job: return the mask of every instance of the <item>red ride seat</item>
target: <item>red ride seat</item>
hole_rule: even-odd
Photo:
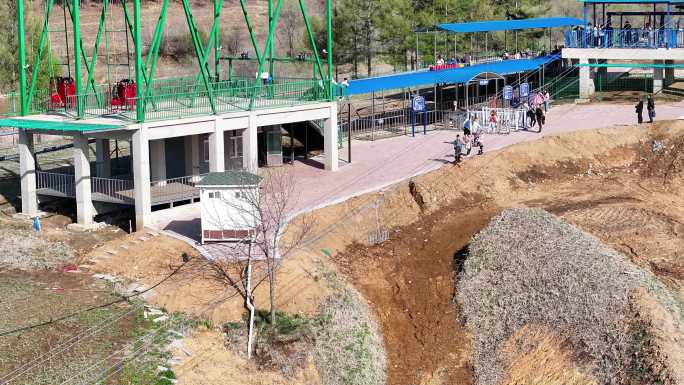
[[[75,105],[76,92],[74,79],[70,77],[54,77],[50,79],[50,108],[64,108]]]
[[[123,79],[116,84],[113,88],[112,93],[111,105],[118,107],[124,107],[134,109],[136,104],[136,95],[137,89],[136,84],[134,81],[127,79]]]

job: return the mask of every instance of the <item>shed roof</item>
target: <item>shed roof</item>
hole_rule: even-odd
[[[228,170],[230,171],[218,172],[210,172],[200,180],[197,185],[202,187],[213,186],[254,186],[259,184],[262,179],[262,177],[244,170]]]
[[[499,76],[536,70],[545,64],[558,60],[560,56],[547,56],[530,59],[506,60],[460,68],[432,71],[427,70],[407,72],[364,79],[352,80],[346,90],[345,95],[365,94],[373,92],[438,84],[456,84],[465,83],[477,78],[482,73],[492,74],[492,78]]]
[[[446,23],[437,25],[437,29],[455,33],[467,33],[480,32],[501,31],[518,30],[540,28],[553,28],[566,27],[580,25],[584,25],[585,21],[581,19],[570,17],[549,17],[545,18],[538,18],[507,20],[499,20],[481,21],[461,23]]]

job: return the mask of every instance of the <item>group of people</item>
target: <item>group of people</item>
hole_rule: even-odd
[[[581,35],[584,41],[584,45],[588,47],[603,48],[609,48],[615,46],[631,46],[636,44],[640,39],[645,42],[648,46],[662,46],[664,42],[664,28],[653,28],[650,21],[646,20],[642,28],[638,29],[634,29],[628,19],[624,23],[616,32],[609,19],[605,24],[599,24],[593,25],[589,23],[586,28],[579,26],[575,28],[578,39]]]
[[[649,120],[649,123],[653,123],[653,121],[656,115],[655,108],[655,103],[652,95],[648,95],[647,100],[646,106]],[[637,102],[635,107],[635,111],[637,115],[637,120],[639,124],[643,123],[643,118],[644,102],[642,97],[640,97]]]
[[[455,163],[458,164],[464,155],[468,157],[471,153],[473,147],[478,147],[478,155],[483,154],[484,146],[481,139],[482,133],[482,128],[476,115],[469,116],[463,124],[463,137],[458,133],[453,143],[454,151]]]
[[[469,53],[464,53],[464,54],[461,58],[453,56],[447,61],[444,57],[440,55],[436,58],[435,63],[438,66],[448,64],[461,64],[470,65],[471,58]]]
[[[525,102],[522,108],[526,110],[526,117],[524,131],[529,127],[533,127],[537,125],[540,133],[542,132],[543,126],[545,123],[545,116],[549,109],[550,101],[550,95],[548,90],[542,90],[530,97],[529,103]]]

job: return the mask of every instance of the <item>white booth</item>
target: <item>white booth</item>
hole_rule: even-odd
[[[242,241],[252,237],[258,221],[259,193],[259,185],[262,178],[252,173],[242,170],[232,170],[223,172],[212,172],[203,177],[197,185],[200,191],[202,243],[209,242]]]

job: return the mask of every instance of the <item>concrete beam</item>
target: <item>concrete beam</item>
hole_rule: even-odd
[[[214,122],[215,126],[213,132],[209,134],[209,168],[210,172],[221,172],[225,171],[225,159],[224,136],[224,127],[222,123],[218,118]]]
[[[133,164],[134,179],[135,211],[136,231],[142,231],[146,225],[150,223],[151,217],[150,167],[149,146],[147,135],[147,129],[140,128],[132,134],[132,154],[135,160]]]
[[[164,185],[166,180],[166,174],[165,139],[149,140],[150,154],[149,153],[150,162],[150,171],[151,179],[158,185]]]
[[[595,49],[593,48],[564,48],[562,51],[562,57],[565,59],[599,59],[614,60],[637,61],[651,62],[654,60],[684,60],[684,49],[670,49],[660,48],[656,49],[606,48]]]
[[[337,103],[332,102],[329,106],[329,115],[325,122],[324,135],[325,170],[334,171],[338,169],[338,134],[337,111]]]
[[[93,224],[93,219],[95,212],[92,201],[91,182],[89,154],[90,149],[88,139],[85,135],[80,134],[73,137],[73,144],[75,184],[75,189],[77,212],[77,223],[82,226],[88,226]]]
[[[111,177],[111,154],[110,139],[96,139],[96,164],[97,172],[96,174],[98,177],[109,178]]]
[[[328,104],[309,106],[307,105],[301,106],[297,109],[293,109],[287,112],[274,109],[275,110],[257,111],[257,117],[258,120],[257,125],[261,127],[266,126],[271,126],[315,120],[326,119],[328,118],[329,114]]]
[[[19,130],[18,149],[20,164],[21,191],[22,213],[27,216],[32,217],[38,214],[38,203],[36,189],[36,161],[34,151],[34,138],[33,133],[25,130]]]
[[[243,168],[248,171],[256,173],[258,169],[258,125],[256,115],[250,115],[248,128],[243,130]]]

